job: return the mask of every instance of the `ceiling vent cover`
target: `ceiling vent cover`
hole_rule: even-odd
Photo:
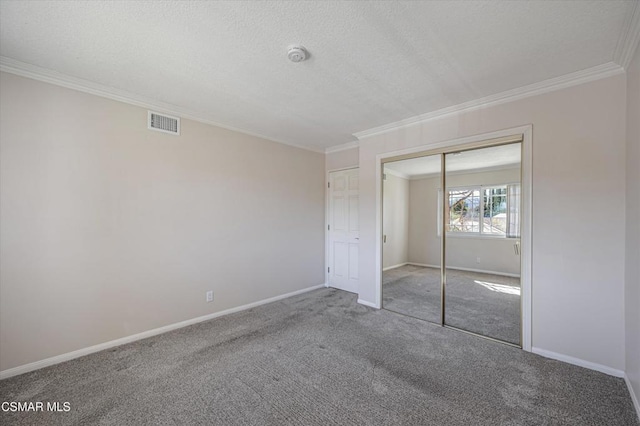
[[[148,111],[148,129],[153,130],[159,131],[175,135],[180,135],[180,118],[157,113],[156,112]]]

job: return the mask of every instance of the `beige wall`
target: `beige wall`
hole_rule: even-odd
[[[410,181],[410,197],[409,236],[409,262],[439,267],[441,262],[441,240],[438,234],[438,206],[437,199],[441,181],[439,177],[430,178],[416,179]]]
[[[440,185],[440,177],[410,180],[409,249],[409,262],[436,266],[440,266],[440,239],[437,234],[438,208],[437,198]],[[449,234],[447,242],[447,267],[473,269],[504,274],[520,275],[520,259],[515,253],[513,246],[515,239],[459,236],[454,234]],[[475,173],[451,174],[447,176],[448,187],[475,185],[488,185],[512,183],[520,181],[519,168],[489,171]],[[476,261],[480,257],[480,264]]]
[[[384,183],[383,226],[383,234],[386,235],[386,243],[383,244],[383,268],[386,268],[407,263],[409,259],[408,251],[409,247],[409,203],[410,199],[409,194],[409,180],[394,175],[386,170],[386,179]]]
[[[349,149],[339,151],[326,154],[325,163],[325,170],[328,171],[335,170],[358,167],[359,155],[359,149],[357,147]]]
[[[640,416],[640,406],[637,401],[640,396],[640,47],[638,47],[631,65],[627,71],[627,113],[626,168],[627,172],[626,177],[627,190],[626,195],[626,264],[625,275],[626,351],[626,373],[633,387],[636,398],[636,408]]]
[[[625,219],[625,75],[619,75],[576,86],[503,104],[450,115],[412,126],[363,139],[360,144],[360,298],[371,303],[377,302],[376,262],[376,156],[381,154],[529,124],[533,124],[533,227],[532,338],[534,347],[620,370],[625,366],[624,336],[624,280],[625,226],[605,226],[601,224],[623,224]]]
[[[149,131],[146,127],[147,110],[9,74],[0,74],[1,99],[0,114],[1,189],[0,210],[0,370],[4,370],[85,347],[324,283],[324,155],[183,119],[181,137]],[[210,289],[215,291],[214,303],[205,303],[205,292]]]

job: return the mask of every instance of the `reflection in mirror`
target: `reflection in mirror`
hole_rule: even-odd
[[[441,323],[441,242],[438,230],[438,210],[437,200],[441,177],[441,155],[433,155],[388,163],[385,164],[383,179],[383,261],[382,284],[383,308],[421,319]]]
[[[445,324],[517,345],[521,343],[520,260],[519,248],[520,240],[520,183],[521,143],[478,149],[445,155],[446,192],[444,197],[447,208],[440,210],[440,220],[444,213],[446,282],[445,289]]]

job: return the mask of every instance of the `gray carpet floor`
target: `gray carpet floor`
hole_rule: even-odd
[[[1,401],[70,401],[70,413],[0,413],[1,425],[94,425],[506,425],[639,425],[624,380],[527,353],[521,350],[385,310],[376,310],[357,304],[353,294],[331,289],[322,289],[87,356],[0,382]]]
[[[519,278],[488,274],[447,269],[447,281],[445,305],[445,323],[458,328],[519,345],[521,331],[520,282]],[[410,265],[400,267],[383,272],[383,308],[440,324],[440,291],[440,269]]]

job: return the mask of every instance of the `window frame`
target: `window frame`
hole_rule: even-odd
[[[519,239],[521,235],[509,236],[511,217],[510,213],[511,211],[509,189],[510,186],[521,186],[521,182],[508,182],[510,183],[468,185],[456,186],[447,188],[447,202],[450,207],[450,191],[479,191],[480,197],[479,224],[478,231],[451,231],[447,229],[446,236],[451,237],[486,239]],[[485,226],[484,222],[485,202],[485,190],[495,189],[498,188],[505,188],[505,194],[500,196],[505,196],[506,204],[505,215],[506,213],[505,224],[506,230],[504,235],[482,232]],[[442,189],[438,188],[438,214],[437,235],[442,237],[442,229],[444,225],[442,202],[444,198]],[[451,224],[446,224],[447,228]],[[517,210],[520,212],[521,208]]]

